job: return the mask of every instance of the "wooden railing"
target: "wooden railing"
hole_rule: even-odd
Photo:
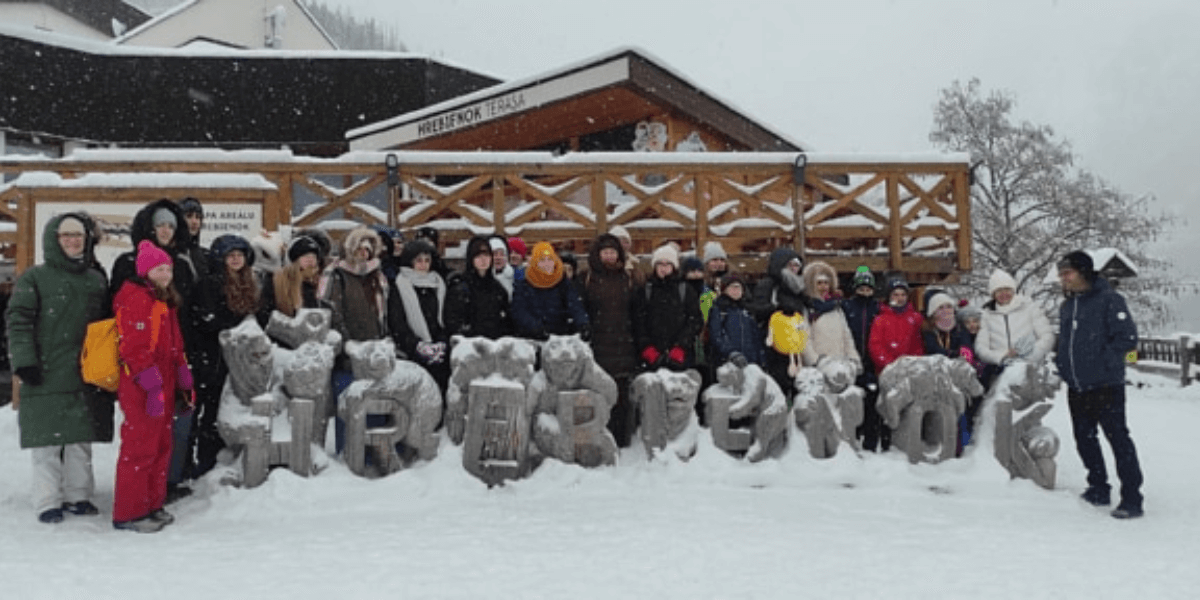
[[[1178,372],[1182,386],[1187,386],[1200,377],[1200,344],[1196,344],[1188,335],[1177,338],[1156,338],[1140,337],[1138,345],[1138,361],[1136,365],[1139,369],[1172,374]],[[1163,369],[1161,365],[1147,363],[1147,360],[1156,363],[1166,363],[1173,366]]]
[[[352,153],[336,159],[297,158],[285,151],[83,151],[63,160],[0,159],[0,173],[9,178],[22,172],[47,171],[71,178],[88,173],[257,173],[279,188],[263,208],[263,225],[268,231],[285,224],[304,226],[320,223],[335,232],[358,223],[387,225],[406,231],[423,226],[437,227],[446,243],[489,232],[581,246],[615,225],[624,225],[635,241],[635,252],[646,253],[667,240],[676,241],[686,250],[719,239],[730,254],[759,255],[781,245],[793,245],[807,256],[825,259],[841,272],[865,264],[877,271],[902,271],[916,282],[940,280],[971,269],[969,170],[966,155],[935,155],[868,163],[853,156],[783,153],[672,154],[580,153],[558,156],[536,152],[508,153],[395,152],[396,167],[386,168],[387,153]],[[0,189],[0,219],[20,194],[12,186]],[[19,243],[32,238],[20,232],[7,241]]]

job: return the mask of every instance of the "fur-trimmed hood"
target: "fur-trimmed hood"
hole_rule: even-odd
[[[815,261],[803,267],[802,274],[805,285],[805,293],[810,296],[819,300],[823,299],[816,296],[817,292],[816,281],[819,275],[825,275],[829,280],[831,284],[830,289],[830,293],[836,296],[839,292],[839,286],[838,277],[835,269],[830,265],[822,261]]]

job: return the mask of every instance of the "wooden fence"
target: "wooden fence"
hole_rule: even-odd
[[[1139,370],[1169,374],[1179,374],[1181,386],[1187,386],[1200,377],[1200,344],[1195,344],[1189,336],[1182,336],[1178,338],[1154,338],[1140,337],[1138,345],[1138,361],[1136,365]],[[1158,364],[1151,364],[1144,361],[1156,363],[1166,363],[1173,366]]]

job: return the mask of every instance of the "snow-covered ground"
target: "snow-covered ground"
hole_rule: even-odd
[[[616,467],[590,470],[549,462],[524,481],[489,490],[465,472],[457,448],[444,444],[438,460],[380,480],[361,480],[337,462],[310,480],[276,469],[264,486],[246,491],[203,480],[196,495],[172,507],[179,521],[154,536],[119,532],[109,526],[117,444],[96,446],[99,517],[71,517],[55,527],[37,523],[29,500],[30,456],[18,450],[16,412],[0,409],[0,588],[5,598],[172,599],[207,598],[768,598],[1137,598],[1146,600],[1200,598],[1200,474],[1195,457],[1195,430],[1200,420],[1200,387],[1181,388],[1174,379],[1130,372],[1138,387],[1129,389],[1129,421],[1146,476],[1146,518],[1121,522],[1079,501],[1084,475],[1073,446],[1063,391],[1045,421],[1062,439],[1057,490],[1046,491],[1025,480],[1010,480],[990,456],[972,454],[937,466],[910,466],[899,453],[857,457],[843,449],[835,459],[817,462],[794,450],[779,460],[750,466],[725,457],[703,433],[699,453],[691,462],[647,461],[641,450],[625,452]]]

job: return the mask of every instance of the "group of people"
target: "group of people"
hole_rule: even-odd
[[[204,212],[198,200],[152,202],[137,213],[130,229],[135,249],[117,258],[109,278],[93,253],[101,232],[86,213],[66,213],[50,220],[43,235],[44,262],[21,274],[6,312],[12,368],[20,380],[20,444],[34,455],[33,500],[39,520],[55,524],[69,515],[96,515],[90,443],[113,440],[114,396],[81,381],[80,354],[88,324],[115,315],[120,336],[119,353],[123,366],[116,398],[123,412],[112,524],[119,529],[154,533],[175,520],[163,507],[191,492],[186,482],[212,470],[224,445],[217,429],[217,413],[227,370],[216,334],[252,318],[265,327],[274,311],[289,317],[306,308],[329,308],[332,328],[346,341],[393,340],[399,356],[421,365],[446,392],[451,336],[545,340],[551,335],[577,335],[590,344],[597,364],[617,381],[619,396],[607,426],[620,447],[630,446],[638,418],[628,395],[633,376],[648,370],[697,368],[708,383],[724,363],[761,365],[791,399],[798,368],[838,360],[865,391],[865,420],[858,433],[866,450],[889,449],[888,431],[875,407],[878,375],[900,356],[938,354],[972,362],[985,383],[1014,360],[1041,361],[1054,349],[1056,338],[1044,313],[1017,291],[1012,276],[997,270],[989,282],[990,300],[980,309],[960,305],[945,291],[926,292],[924,316],[913,307],[910,287],[901,277],[888,278],[880,291],[870,270],[862,266],[850,278],[853,294],[841,296],[838,273],[825,262],[805,264],[793,248],[776,248],[756,284],[731,269],[722,244],[710,241],[699,256],[681,258],[677,245],[655,248],[645,269],[632,253],[629,233],[619,226],[592,240],[584,266],[546,241],[527,247],[521,239],[479,235],[467,241],[462,271],[451,271],[442,259],[436,230],[423,228],[407,243],[393,231],[362,226],[347,233],[338,251],[323,230],[296,230],[273,269],[254,266],[261,249],[237,234],[218,236],[206,250],[199,241]],[[1123,354],[1136,346],[1136,329],[1121,298],[1095,272],[1085,252],[1070,254],[1059,267],[1065,293],[1056,361],[1068,385],[1077,446],[1089,473],[1086,501],[1107,505],[1109,488],[1095,431],[1102,426],[1116,452],[1122,502],[1113,516],[1141,516],[1140,471],[1124,420]],[[330,382],[335,397],[353,381],[348,358],[339,356]],[[964,444],[969,438],[975,405],[962,423]],[[340,452],[345,434],[339,424],[335,441]]]

